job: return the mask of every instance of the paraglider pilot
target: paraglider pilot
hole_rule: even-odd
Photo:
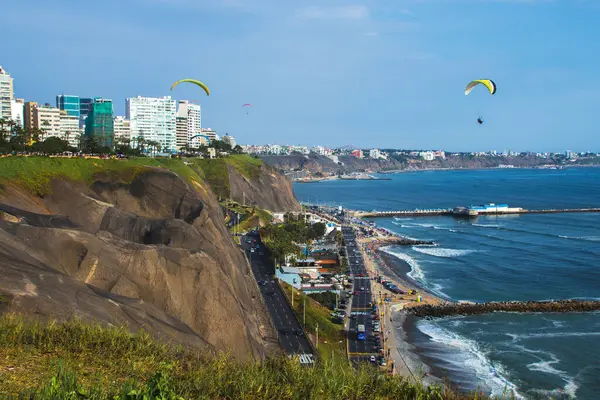
[[[479,125],[483,124],[484,121],[483,121],[482,117],[478,117],[477,121]]]

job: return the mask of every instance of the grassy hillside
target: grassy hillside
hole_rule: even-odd
[[[24,322],[15,316],[0,317],[0,383],[0,398],[9,397],[35,399],[249,399],[416,399],[452,399],[473,398],[446,392],[441,389],[426,390],[399,377],[382,375],[373,368],[354,370],[346,362],[325,360],[314,368],[301,367],[297,362],[283,358],[260,363],[240,364],[222,355],[208,358],[155,341],[145,334],[133,335],[120,328],[104,328],[79,322],[41,324]]]
[[[190,167],[180,160],[165,158],[133,158],[125,160],[110,159],[60,158],[38,157],[6,157],[0,159],[0,182],[11,182],[23,185],[32,192],[39,195],[49,194],[51,180],[58,177],[64,177],[74,181],[82,181],[88,183],[92,183],[94,176],[99,173],[107,173],[113,175],[116,180],[130,182],[136,175],[153,167],[167,169],[176,173],[191,183],[200,183],[201,179],[194,167],[193,162]]]
[[[282,286],[286,295],[291,302],[292,291],[294,294],[294,310],[299,321],[304,321],[304,305],[306,305],[306,325],[305,329],[308,334],[314,335],[318,324],[319,331],[319,346],[318,351],[323,358],[341,360],[346,358],[345,343],[343,332],[343,325],[333,323],[330,316],[331,310],[284,282],[281,282]]]
[[[43,196],[49,193],[51,180],[57,177],[63,177],[76,181],[92,183],[94,176],[99,173],[107,173],[113,175],[115,179],[125,182],[129,182],[138,174],[152,168],[164,168],[174,172],[191,183],[202,183],[203,178],[209,183],[215,193],[223,198],[229,197],[229,176],[226,165],[231,165],[242,174],[250,179],[257,177],[262,161],[246,155],[233,155],[229,157],[211,160],[205,159],[192,159],[184,160],[165,158],[132,158],[124,160],[113,159],[28,157],[6,157],[0,158],[0,185],[9,181],[23,185],[33,193]]]

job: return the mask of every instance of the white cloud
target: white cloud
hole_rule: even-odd
[[[307,7],[297,11],[296,15],[301,18],[318,19],[334,19],[357,20],[367,19],[369,15],[369,10],[367,6],[363,5],[345,5],[347,6],[329,7],[323,7],[315,6]]]

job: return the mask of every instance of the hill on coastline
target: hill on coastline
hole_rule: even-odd
[[[502,165],[512,165],[517,168],[536,167],[547,165],[560,165],[564,164],[551,158],[542,158],[531,155],[522,155],[506,157],[500,156],[474,156],[469,154],[447,157],[443,159],[438,158],[428,161],[418,158],[412,158],[397,156],[386,159],[359,158],[352,156],[338,156],[339,163],[335,162],[328,157],[315,154],[299,155],[273,156],[267,155],[259,157],[266,163],[285,173],[304,170],[311,174],[342,174],[367,171],[379,172],[390,171],[410,171],[430,169],[475,169],[496,168]],[[587,165],[600,163],[600,159],[596,157],[574,161],[568,165]]]
[[[0,298],[0,314],[11,312],[48,319],[68,320],[73,317],[118,326],[126,326],[133,331],[144,328],[156,336],[211,352],[226,351],[238,359],[260,358],[277,351],[277,342],[246,259],[225,227],[223,210],[215,193],[275,211],[299,208],[288,181],[258,160],[245,156],[213,160],[187,160],[138,158],[129,160],[29,157],[0,157]],[[220,169],[220,175],[212,174]]]

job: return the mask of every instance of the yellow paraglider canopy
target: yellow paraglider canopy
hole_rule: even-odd
[[[171,86],[171,90],[180,83],[187,82],[195,84],[199,86],[205,91],[208,96],[210,96],[210,91],[208,87],[202,82],[198,80],[189,78],[185,78],[177,81]]]
[[[465,95],[467,95],[472,91],[474,87],[480,84],[484,85],[488,90],[489,90],[490,94],[494,95],[496,91],[496,84],[491,80],[487,79],[483,79],[481,80],[474,80],[469,83],[466,87],[465,91]]]

